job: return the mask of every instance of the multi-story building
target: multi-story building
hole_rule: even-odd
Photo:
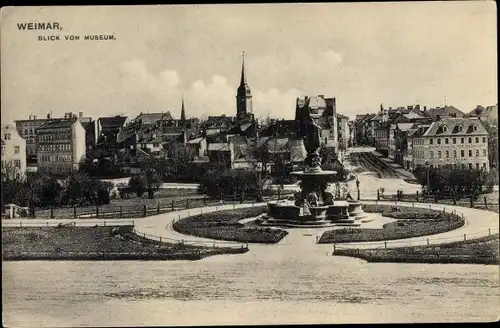
[[[1,138],[1,152],[2,174],[15,174],[19,177],[24,177],[26,170],[26,140],[20,136],[15,126],[11,124],[2,125]],[[3,171],[8,167],[14,170]]]
[[[411,151],[409,154],[408,150],[411,145],[409,147],[408,136],[410,132],[416,131],[415,129],[411,130],[418,124],[411,122],[407,123],[401,123],[391,124],[391,129],[389,139],[389,151],[390,155],[392,154],[394,161],[402,166],[407,169],[411,169]],[[395,128],[392,128],[393,124]]]
[[[78,170],[80,161],[86,156],[86,143],[85,138],[86,132],[79,119],[72,118],[70,119],[61,119],[54,121],[48,122],[42,125],[36,130],[37,138],[37,155],[38,171],[56,174],[66,174]]]
[[[36,165],[37,161],[37,136],[36,132],[38,127],[48,122],[60,120],[62,118],[53,118],[51,113],[48,113],[46,118],[39,118],[35,115],[29,115],[29,118],[26,120],[19,120],[15,121],[16,127],[19,134],[22,137],[26,140],[26,148],[27,166]],[[83,112],[79,112],[78,117],[81,123],[88,125],[91,121],[91,117],[83,117]],[[66,112],[63,118],[66,119],[76,119],[76,115],[70,112]]]
[[[414,167],[422,166],[439,167],[447,165],[460,165],[470,168],[489,170],[488,153],[488,133],[480,120],[476,118],[461,118],[448,117],[436,119],[433,123],[420,125],[418,131],[412,135],[413,155]]]

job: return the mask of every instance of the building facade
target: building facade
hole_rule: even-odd
[[[80,161],[85,158],[86,154],[86,139],[85,141],[86,132],[79,120],[80,119],[70,119],[48,122],[44,124],[37,129],[37,156],[38,170],[41,172],[56,174],[67,174],[78,170]]]
[[[8,167],[14,170],[10,172],[2,171],[3,174],[8,173],[12,173],[20,177],[24,177],[26,170],[26,140],[21,137],[17,130],[15,126],[11,124],[2,125],[1,140],[1,154],[2,170]]]
[[[412,135],[413,155],[413,159],[415,168],[419,166],[441,167],[447,165],[459,165],[473,169],[482,169],[489,170],[488,151],[488,133],[480,120],[476,118],[458,118],[449,117],[438,119],[428,125],[421,125],[416,133]]]

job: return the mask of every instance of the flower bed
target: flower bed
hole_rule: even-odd
[[[466,222],[459,216],[451,213],[444,213],[440,211],[418,208],[400,207],[398,212],[391,211],[391,206],[385,205],[381,206],[369,205],[364,205],[362,209],[366,212],[381,212],[383,216],[391,217],[397,220],[383,225],[382,229],[347,228],[336,230],[332,230],[324,232],[318,243],[335,243],[356,242],[379,241],[418,237],[446,232],[462,227]]]
[[[255,243],[277,243],[288,234],[285,230],[257,227],[247,224],[242,224],[238,222],[243,219],[257,216],[266,212],[267,206],[258,206],[260,207],[245,208],[241,209],[220,211],[188,217],[175,222],[173,225],[174,230],[181,233],[201,237],[219,240],[232,241]]]
[[[134,234],[132,226],[126,226],[114,227],[110,226],[80,227],[66,226],[68,227],[44,227],[2,228],[2,243],[4,260],[135,260],[193,260],[212,255],[221,254],[242,253],[247,249],[225,248],[216,248],[168,243],[164,243],[143,238]]]
[[[473,240],[454,242],[438,245],[406,247],[385,249],[344,249],[336,250],[332,255],[339,255],[356,257],[361,258],[370,262],[394,262],[417,263],[457,263],[480,264],[500,264],[499,255],[499,234],[484,237]]]

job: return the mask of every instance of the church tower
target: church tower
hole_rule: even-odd
[[[245,114],[252,114],[253,111],[252,106],[252,97],[250,88],[247,83],[245,75],[244,56],[244,51],[242,57],[242,67],[240,84],[237,90],[236,100],[237,110],[237,118],[247,115]]]

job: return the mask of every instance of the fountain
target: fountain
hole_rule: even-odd
[[[293,227],[324,227],[341,225],[346,226],[360,226],[363,219],[366,215],[363,211],[359,202],[347,199],[343,200],[335,199],[334,195],[326,189],[336,175],[336,171],[321,170],[321,158],[318,152],[320,145],[320,134],[321,128],[313,121],[308,110],[302,112],[297,121],[299,134],[303,139],[307,154],[304,161],[305,167],[304,171],[292,172],[300,181],[301,191],[295,194],[295,201],[289,200],[281,200],[268,202],[268,212],[261,219],[261,225]]]

